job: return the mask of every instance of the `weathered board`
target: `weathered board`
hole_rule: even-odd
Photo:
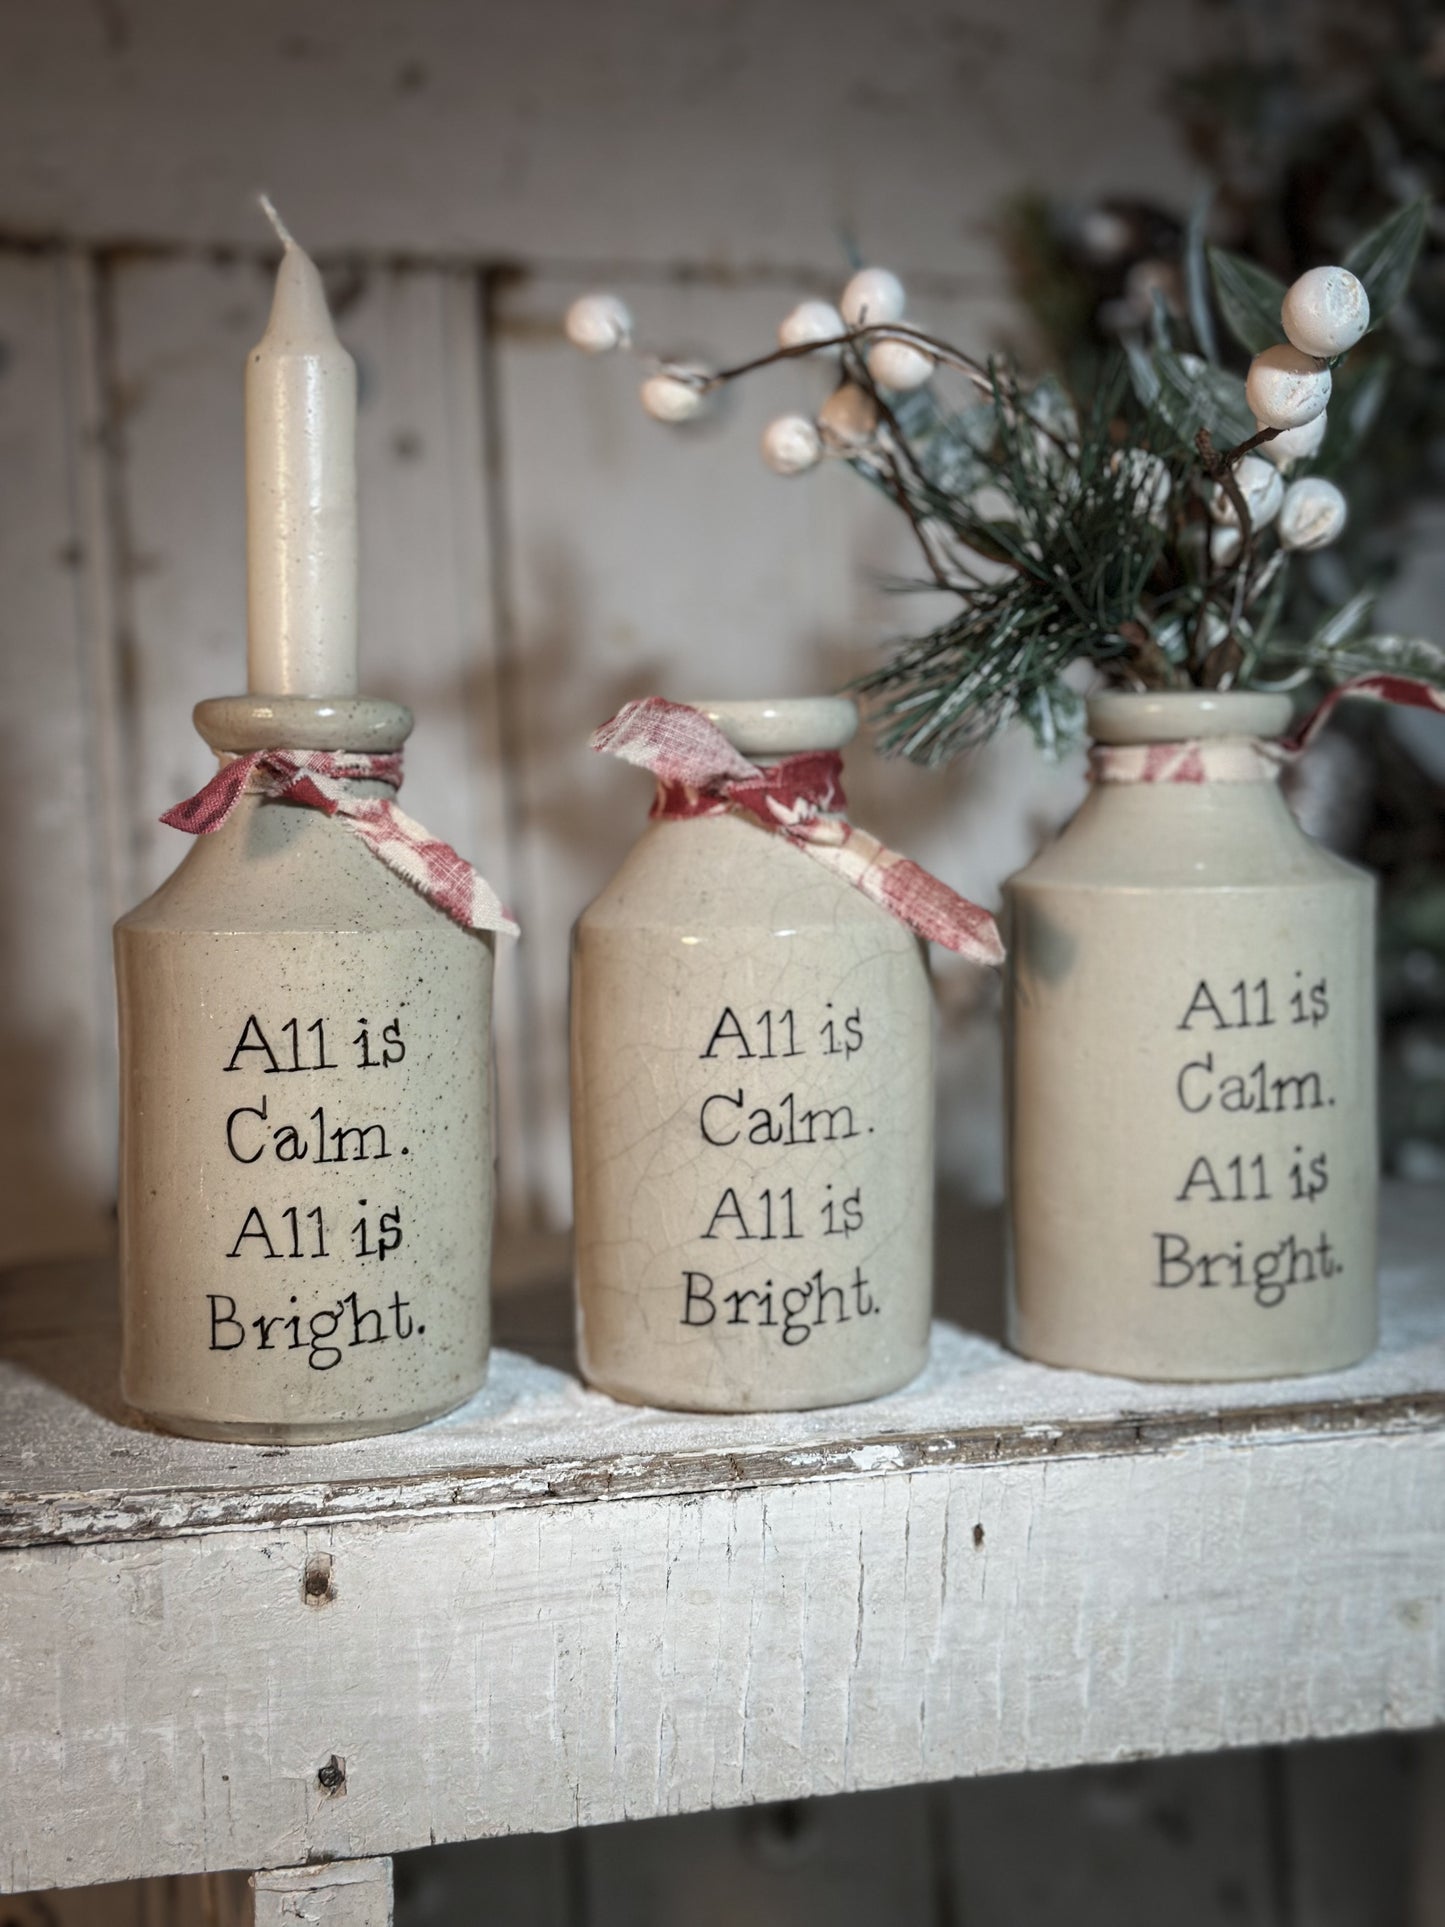
[[[319,1927],[393,1927],[392,1865],[388,1858],[367,1858],[314,1867],[277,1869],[257,1873],[253,1878],[255,1927],[286,1927],[289,1922],[314,1922]]]
[[[1427,1863],[1435,1848],[1428,1816],[1445,1735],[1376,1737],[973,1780],[427,1848],[400,1856],[395,1866],[397,1927],[445,1927],[492,1919],[513,1927],[734,1927],[739,1920],[793,1927],[1155,1927],[1164,1917],[1185,1927],[1441,1927],[1445,1914]],[[245,1874],[182,1876],[12,1898],[0,1911],[0,1927],[253,1927],[253,1896]]]
[[[1238,33],[1189,0],[1156,0],[1148,7],[1019,0],[1002,16],[992,0],[917,0],[902,17],[858,0],[677,6],[654,0],[595,7],[560,0],[480,10],[466,0],[312,0],[301,15],[289,0],[252,0],[244,9],[198,11],[183,0],[53,0],[49,6],[8,8],[0,122],[0,218],[12,231],[247,245],[255,233],[250,197],[265,185],[315,246],[550,260],[827,266],[841,231],[889,248],[901,265],[948,271],[989,253],[988,215],[1026,180],[1080,195],[1135,183],[1187,204],[1192,173],[1159,84],[1162,74],[1238,45]]]
[[[114,715],[95,648],[95,592],[105,569],[94,483],[93,365],[85,322],[89,285],[63,253],[0,258],[0,689],[6,795],[12,804],[0,880],[5,942],[0,947],[0,1051],[7,1093],[0,1126],[0,1255],[14,1259],[102,1248],[114,1182],[114,1105],[111,1082],[105,818]]]
[[[903,1394],[844,1412],[706,1421],[614,1406],[553,1365],[503,1351],[484,1394],[455,1418],[400,1439],[294,1453],[171,1442],[116,1422],[112,1335],[101,1306],[85,1334],[59,1333],[43,1273],[13,1281],[3,1386],[4,1504],[0,1565],[0,1887],[376,1854],[423,1843],[970,1775],[1430,1724],[1445,1717],[1445,1308],[1438,1289],[1439,1196],[1392,1195],[1385,1345],[1367,1366],[1325,1379],[1240,1387],[1153,1388],[1048,1371],[940,1325],[929,1372]]]

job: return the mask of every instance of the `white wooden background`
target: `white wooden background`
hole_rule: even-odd
[[[585,364],[560,340],[559,313],[583,286],[618,287],[657,346],[731,356],[761,346],[794,298],[837,285],[845,239],[908,275],[920,319],[984,346],[1012,325],[989,227],[1004,197],[1027,184],[1071,195],[1142,188],[1183,205],[1196,182],[1160,106],[1164,75],[1219,47],[1231,24],[1198,0],[245,0],[0,0],[0,741],[12,819],[0,861],[0,1041],[8,1098],[0,1124],[0,1262],[99,1247],[113,1202],[114,1074],[108,924],[173,868],[185,846],[154,819],[208,773],[189,707],[240,684],[243,656],[240,367],[269,299],[269,259],[251,196],[264,185],[326,268],[341,330],[360,360],[366,684],[417,710],[407,807],[478,859],[523,916],[528,937],[501,970],[497,1010],[504,1226],[561,1226],[568,1214],[563,1025],[567,927],[641,826],[646,786],[587,754],[586,733],[629,694],[790,694],[843,680],[899,620],[875,579],[907,558],[888,511],[843,472],[785,485],[761,470],[756,430],[795,388],[783,375],[701,433],[674,436],[641,418],[630,366]],[[410,1919],[638,1923],[724,1919],[1001,1923],[1101,1919],[1357,1924],[1439,1921],[1440,1857],[1411,1802],[1440,1810],[1438,1753],[1410,1779],[1397,1742],[859,1798],[853,1803],[447,1850],[401,1870]],[[1075,801],[1078,771],[1045,772],[1012,740],[945,781],[852,754],[858,818],[986,900]],[[992,985],[944,967],[940,1134],[946,1175],[960,1204],[999,1195],[998,1072]],[[3,1902],[0,1922],[226,1922],[240,1902],[224,1882]],[[1308,31],[1325,0],[1285,0],[1260,10],[1259,34]]]
[[[339,324],[361,367],[365,682],[417,710],[407,807],[478,859],[519,910],[528,935],[501,971],[498,1012],[504,1224],[565,1224],[568,1212],[564,1026],[567,928],[641,827],[645,783],[587,752],[587,732],[631,693],[791,693],[840,683],[902,617],[876,579],[909,559],[890,512],[845,471],[785,484],[761,468],[756,431],[798,389],[785,372],[701,433],[674,434],[641,416],[632,365],[586,363],[562,342],[558,318],[573,293],[598,282],[623,290],[656,345],[735,356],[764,344],[795,297],[839,283],[845,236],[910,274],[920,318],[984,345],[1011,321],[989,227],[1004,196],[1030,183],[1073,194],[1138,182],[1184,200],[1192,179],[1157,104],[1166,66],[1209,46],[1210,12],[1195,0],[844,3],[821,0],[525,0],[252,0],[244,7],[176,0],[12,0],[0,10],[0,686],[7,784],[21,800],[0,875],[5,920],[0,1031],[10,1097],[0,1129],[0,1260],[85,1250],[103,1241],[113,1193],[114,1076],[107,925],[177,863],[185,844],[155,818],[208,773],[189,708],[240,685],[244,637],[240,367],[264,320],[272,265],[252,194],[264,184],[327,269]],[[1073,802],[1077,772],[1044,773],[1018,740],[944,782],[854,751],[851,784],[859,817],[986,899]],[[992,984],[944,966],[943,1149],[965,1197],[998,1195],[998,1090]]]

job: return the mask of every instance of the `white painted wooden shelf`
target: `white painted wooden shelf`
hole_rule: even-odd
[[[968,1293],[946,1291],[929,1370],[907,1391],[860,1408],[709,1421],[620,1406],[581,1388],[569,1366],[567,1293],[535,1276],[499,1291],[499,1347],[486,1391],[455,1416],[407,1436],[327,1448],[262,1449],[176,1441],[142,1430],[118,1405],[113,1284],[105,1266],[45,1267],[0,1280],[0,1891],[377,1854],[432,1842],[967,1775],[1434,1724],[1445,1706],[1445,1195],[1418,1187],[1387,1195],[1383,1345],[1368,1365],[1326,1378],[1239,1386],[1150,1387],[1031,1366],[955,1323]]]

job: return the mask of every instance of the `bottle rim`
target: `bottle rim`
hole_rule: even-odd
[[[1194,690],[1155,692],[1110,691],[1088,698],[1086,706],[1088,732],[1095,742],[1112,745],[1163,743],[1246,736],[1266,740],[1283,737],[1293,717],[1293,703],[1289,695],[1264,692]]]
[[[685,705],[706,716],[742,754],[769,756],[843,749],[855,738],[859,720],[857,704],[848,697],[830,695],[795,698],[757,699],[685,699]]]

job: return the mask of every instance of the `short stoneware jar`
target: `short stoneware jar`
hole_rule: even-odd
[[[727,812],[655,819],[575,928],[572,964],[572,1107],[580,1359],[588,1381],[622,1399],[690,1410],[731,1412],[814,1407],[871,1398],[908,1382],[926,1361],[932,1297],[932,1004],[924,945],[886,911],[754,820]],[[695,704],[746,758],[761,766],[797,752],[840,750],[857,730],[856,706],[841,697],[810,700]]]
[[[1281,695],[1187,693],[1102,695],[1089,704],[1094,780],[1087,800],[1059,838],[1005,887],[1011,926],[1008,1002],[1012,1244],[1011,1339],[1023,1354],[1054,1364],[1154,1380],[1244,1379],[1323,1371],[1359,1361],[1375,1344],[1377,1159],[1372,877],[1311,842],[1291,815],[1277,784],[1291,705]]]
[[[121,1042],[123,1389],[128,1402],[164,1427],[193,1436],[286,1444],[402,1430],[460,1404],[486,1374],[493,1174],[490,1074],[492,935],[462,928],[321,810],[247,793],[218,832],[198,837],[172,878],[115,927]],[[196,725],[221,756],[263,748],[393,752],[411,730],[409,711],[375,699],[233,698],[200,704]]]

